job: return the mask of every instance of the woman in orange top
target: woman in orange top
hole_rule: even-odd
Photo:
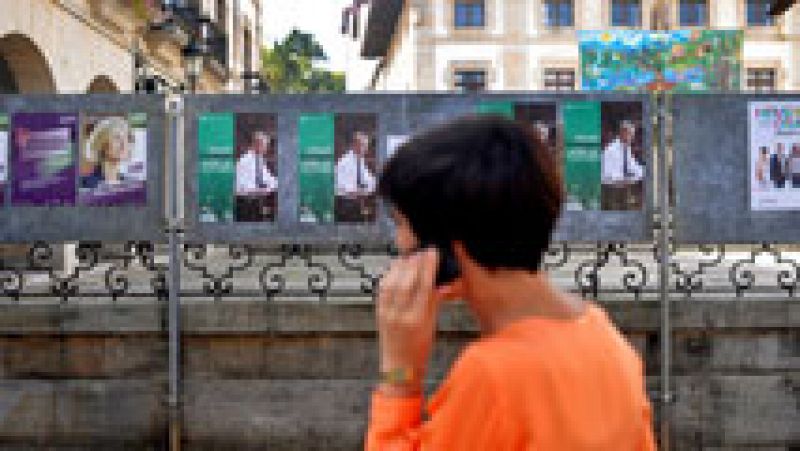
[[[379,185],[380,193],[391,202],[396,225],[396,243],[401,252],[382,281],[377,306],[382,382],[373,394],[366,450],[655,450],[651,429],[650,407],[645,394],[642,366],[634,351],[597,306],[556,289],[540,267],[563,204],[562,182],[553,158],[524,125],[498,117],[465,118],[415,138],[401,148],[385,166]],[[429,420],[422,422],[422,383],[435,334],[436,319],[441,301],[462,298],[477,318],[483,336],[464,350],[427,407]]]

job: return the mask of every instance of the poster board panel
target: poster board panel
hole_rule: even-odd
[[[79,241],[165,241],[164,226],[164,191],[167,127],[164,97],[98,94],[82,95],[0,95],[0,185],[3,191],[0,221],[0,241],[12,243]]]
[[[800,164],[794,157],[794,142],[800,143],[796,131],[799,125],[797,110],[792,107],[800,101],[799,94],[711,94],[694,96],[674,96],[672,108],[674,123],[674,156],[673,177],[676,197],[675,214],[676,240],[681,243],[759,243],[763,242],[800,243],[800,211],[797,207],[797,188],[793,184],[794,167]],[[775,157],[779,152],[787,155],[780,165]],[[783,119],[788,127],[775,126]],[[766,149],[762,163],[757,157]]]

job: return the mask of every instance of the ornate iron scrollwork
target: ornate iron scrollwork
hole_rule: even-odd
[[[216,300],[220,300],[225,296],[233,294],[234,288],[234,275],[252,266],[254,258],[254,253],[251,246],[234,244],[227,247],[228,257],[234,262],[225,266],[221,274],[216,274],[209,270],[207,244],[184,244],[184,265],[189,269],[200,273],[203,280],[203,292]]]
[[[754,289],[756,282],[756,276],[755,272],[747,267],[756,264],[757,257],[769,257],[773,263],[783,266],[788,266],[792,269],[786,269],[778,270],[776,276],[776,288],[782,291],[786,291],[789,297],[793,296],[800,280],[800,262],[784,257],[774,244],[768,243],[763,243],[757,248],[752,250],[747,258],[741,259],[732,264],[729,271],[729,279],[734,288],[737,297],[741,297],[746,292]]]
[[[647,267],[639,260],[630,255],[634,253],[627,243],[608,243],[604,244],[598,242],[594,249],[594,258],[581,262],[577,267],[574,273],[574,278],[577,289],[584,295],[590,295],[596,298],[599,294],[602,286],[601,271],[608,267],[613,258],[619,261],[622,272],[620,280],[622,289],[626,292],[633,294],[637,300],[647,284]],[[644,256],[648,253],[639,252]]]

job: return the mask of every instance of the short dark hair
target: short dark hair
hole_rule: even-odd
[[[531,125],[494,115],[464,117],[416,136],[400,147],[384,167],[379,181],[378,192],[409,220],[412,229],[420,240],[445,247],[455,240],[461,241],[472,258],[488,269],[504,268],[538,271],[561,211],[564,198],[561,175],[551,150],[538,140]]]

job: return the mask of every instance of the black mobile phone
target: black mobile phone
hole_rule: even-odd
[[[420,248],[424,249],[431,246],[436,247],[439,252],[439,259],[435,283],[436,286],[441,286],[446,285],[452,282],[460,276],[460,269],[451,245],[444,246],[430,243],[424,243]]]

